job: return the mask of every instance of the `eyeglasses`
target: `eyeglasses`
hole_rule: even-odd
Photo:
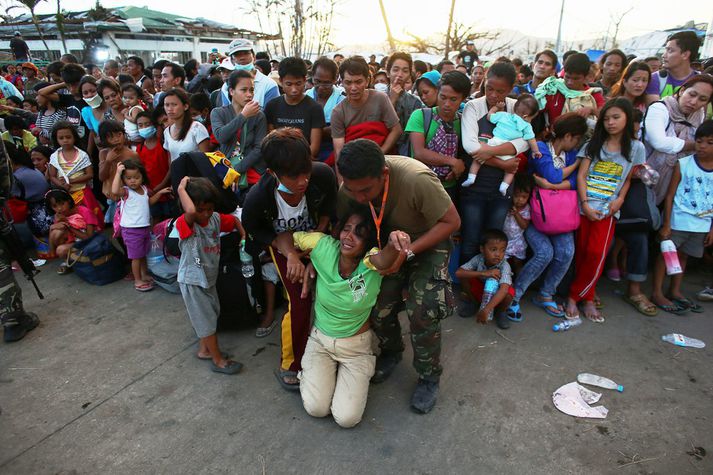
[[[332,86],[336,83],[333,81],[322,81],[314,79],[313,78],[312,82],[315,87],[323,87]]]

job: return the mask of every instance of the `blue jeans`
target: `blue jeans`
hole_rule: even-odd
[[[569,269],[575,250],[573,232],[556,235],[546,235],[537,230],[533,225],[529,225],[525,232],[526,239],[534,254],[532,258],[525,264],[514,283],[515,293],[514,301],[519,301],[528,288],[543,272],[547,270],[540,292],[542,296],[552,298],[555,294],[558,285]]]
[[[624,240],[628,252],[627,261],[627,280],[635,282],[645,282],[647,278],[648,266],[649,243],[648,238],[648,233],[639,231],[626,231],[617,233],[617,236]]]
[[[492,229],[502,230],[507,213],[511,206],[511,199],[504,197],[498,192],[485,194],[481,193],[475,193],[467,189],[462,189],[460,196],[460,205],[459,212],[461,219],[461,264],[466,262],[476,255],[480,253],[480,237],[485,230]]]

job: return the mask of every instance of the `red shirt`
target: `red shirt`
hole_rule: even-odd
[[[136,150],[141,162],[145,168],[149,179],[148,187],[156,192],[158,186],[166,176],[169,170],[169,166],[170,158],[168,153],[163,147],[159,141],[153,149],[149,149],[142,143],[138,144]],[[164,195],[160,201],[167,201],[169,198]]]
[[[546,96],[545,112],[550,124],[553,124],[556,119],[561,115],[565,102],[565,98],[563,94],[559,92],[555,94]],[[596,92],[591,94],[595,101],[599,109],[605,104],[605,98],[600,92]]]
[[[193,234],[193,229],[185,222],[185,214],[183,214],[175,221],[175,226],[179,234],[180,239],[185,239],[189,237]],[[236,229],[236,217],[232,215],[220,214],[220,232],[230,232]],[[204,227],[208,225],[207,221],[205,224],[197,223]]]

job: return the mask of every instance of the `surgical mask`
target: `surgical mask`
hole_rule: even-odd
[[[374,85],[374,89],[379,92],[386,93],[388,93],[388,84],[378,83]]]
[[[84,101],[93,109],[100,107],[103,101],[101,97],[98,94],[94,96],[89,98],[85,98]]]
[[[234,69],[237,70],[251,71],[255,69],[255,67],[253,63],[249,63],[244,65],[236,64],[234,65]]]
[[[291,195],[294,194],[292,191],[287,188],[284,184],[280,182],[278,186],[277,190]]]
[[[144,139],[148,139],[154,136],[157,132],[156,127],[152,126],[142,128],[138,130],[139,135]]]

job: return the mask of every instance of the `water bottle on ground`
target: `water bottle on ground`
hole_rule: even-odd
[[[665,263],[667,275],[679,274],[683,272],[680,264],[675,244],[670,240],[663,240],[660,245],[661,252]]]
[[[577,319],[566,320],[553,325],[553,332],[559,332],[566,331],[574,327],[579,326],[582,322],[582,318],[575,318]]]
[[[251,255],[245,251],[245,240],[242,240],[240,246],[240,253],[241,269],[243,277],[247,279],[254,276],[254,271],[253,260]]]
[[[163,241],[159,239],[155,234],[151,234],[151,243],[149,251],[147,255],[147,264],[150,266],[160,263],[164,259],[163,250]]]
[[[499,281],[493,278],[489,278],[485,280],[483,292],[480,309],[483,309],[490,301],[497,291],[499,287]],[[492,310],[488,315],[488,321],[492,320],[493,316]]]
[[[673,333],[661,337],[662,340],[673,344],[679,346],[685,347],[700,348],[704,348],[706,344],[702,341],[694,338],[687,337],[681,334]]]
[[[619,392],[623,392],[624,388],[623,386],[618,384],[612,380],[604,377],[588,373],[581,373],[576,377],[579,383],[591,385],[607,389],[617,390]]]

